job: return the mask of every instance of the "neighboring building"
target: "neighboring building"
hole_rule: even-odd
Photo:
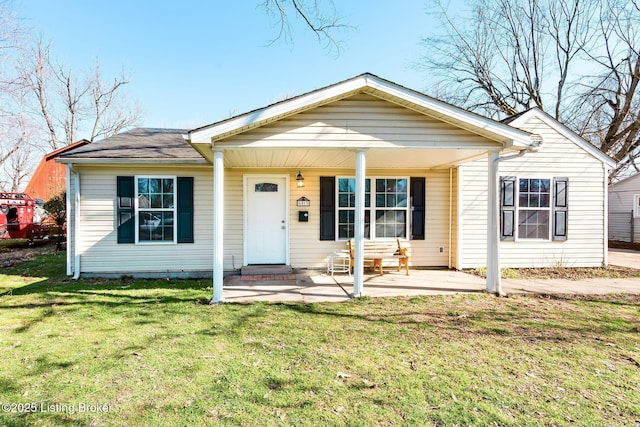
[[[640,174],[635,174],[609,186],[609,240],[624,242],[640,243]]]
[[[530,110],[502,123],[464,110],[370,74],[364,74],[348,80],[195,130],[136,129],[63,154],[58,161],[67,165],[74,179],[68,184],[71,217],[69,237],[68,273],[76,275],[117,275],[172,276],[214,275],[214,301],[222,300],[222,274],[249,264],[288,264],[295,268],[323,268],[327,255],[345,248],[347,239],[355,237],[356,256],[354,295],[361,295],[363,254],[359,248],[364,239],[410,239],[412,266],[466,268],[488,266],[487,290],[499,289],[499,267],[598,266],[607,265],[607,176],[616,163],[539,109]]]
[[[25,189],[24,193],[28,194],[34,199],[40,199],[46,201],[60,194],[66,190],[66,166],[55,162],[55,158],[60,155],[90,143],[91,142],[83,139],[67,146],[61,148],[48,154],[44,155]]]

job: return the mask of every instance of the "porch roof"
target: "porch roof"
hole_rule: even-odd
[[[366,73],[357,77],[244,114],[188,132],[185,137],[205,158],[212,160],[211,149],[225,148],[225,167],[313,167],[353,165],[353,154],[345,154],[345,150],[368,149],[368,162],[371,167],[388,167],[393,168],[398,166],[428,168],[451,165],[485,154],[487,150],[506,149],[522,150],[531,144],[530,134],[505,124],[462,109],[370,74]],[[306,111],[361,94],[365,94],[403,107],[479,137],[478,141],[471,143],[466,140],[444,142],[427,138],[402,146],[374,138],[349,143],[323,138],[312,142],[295,141],[285,144],[280,141],[262,141],[258,144],[242,145],[228,144],[229,138],[276,122]],[[250,152],[242,152],[242,148],[251,148]],[[425,149],[437,149],[426,154]],[[385,162],[377,162],[375,158],[382,158]]]

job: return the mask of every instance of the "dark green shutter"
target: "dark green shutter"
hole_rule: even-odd
[[[335,240],[335,193],[336,189],[335,184],[335,177],[320,177],[320,240]]]
[[[135,243],[135,229],[134,206],[134,177],[130,176],[117,176],[117,243]]]
[[[500,227],[500,238],[504,241],[514,241],[515,237],[516,217],[515,219],[516,207],[516,177],[501,177],[501,204]]]
[[[193,177],[177,177],[177,243],[194,243],[194,212]]]
[[[557,241],[563,241],[567,240],[568,218],[568,178],[564,177],[560,177],[558,178],[554,178],[553,195],[553,205],[552,216],[553,220],[552,227],[553,227],[552,240]]]
[[[424,177],[410,177],[410,184],[411,216],[411,240],[425,240],[426,199],[426,185]]]

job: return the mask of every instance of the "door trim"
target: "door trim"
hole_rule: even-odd
[[[249,265],[248,260],[248,234],[247,230],[248,220],[248,202],[249,192],[248,183],[249,179],[258,178],[268,179],[273,178],[285,179],[285,224],[286,228],[285,239],[285,265],[290,265],[290,218],[290,176],[287,174],[265,174],[243,174],[243,262],[243,266]]]

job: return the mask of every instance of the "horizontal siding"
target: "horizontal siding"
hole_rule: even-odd
[[[466,143],[474,143],[495,144],[482,137],[446,123],[369,95],[358,95],[310,110],[242,134],[216,142],[217,146],[246,146],[259,147],[265,145],[287,147],[297,147],[301,145],[330,145],[339,147],[360,146],[365,142],[372,146],[404,147],[436,145],[443,148],[449,145],[457,147]]]
[[[569,177],[569,212],[568,239],[562,242],[546,241],[534,241],[500,242],[501,262],[503,267],[588,266],[601,266],[604,261],[604,232],[605,226],[604,209],[605,203],[603,186],[606,178],[601,162],[556,132],[541,121],[533,120],[523,129],[543,136],[543,149],[537,153],[527,153],[523,157],[500,162],[499,171],[500,176],[535,177]],[[463,268],[486,266],[487,226],[486,222],[487,208],[487,165],[484,159],[462,166],[464,191],[461,199],[464,227],[463,238]]]
[[[120,273],[124,274],[137,273],[188,272],[211,270],[212,250],[212,196],[211,192],[212,178],[211,168],[177,168],[137,167],[133,170],[128,168],[86,167],[76,166],[81,175],[81,195],[80,220],[82,233],[80,240],[81,272],[93,274],[108,273]],[[186,244],[118,244],[116,228],[116,176],[144,175],[194,176],[194,216],[195,242]]]
[[[305,181],[305,188],[299,188],[295,187],[295,177],[296,171],[291,173],[290,212],[290,251],[291,265],[296,268],[326,268],[326,257],[336,251],[347,249],[347,241],[320,241],[319,236],[319,176],[355,176],[355,170],[312,170],[304,171]],[[416,266],[446,266],[448,262],[449,198],[449,170],[442,170],[418,174],[414,171],[402,170],[395,170],[392,175],[387,171],[368,170],[367,177],[384,176],[408,177],[413,176],[424,176],[426,180],[426,198],[427,206],[426,229],[426,240],[422,241],[416,240],[411,241],[411,265]],[[311,204],[308,208],[300,208],[296,206],[296,200],[303,196],[307,197]],[[298,214],[299,210],[309,210],[309,222],[298,222]]]
[[[634,178],[630,178],[623,181],[609,186],[609,239],[612,240],[630,242],[640,242],[640,218],[633,218],[632,212],[634,210],[635,196],[640,194],[640,176]],[[633,228],[631,222],[634,221]],[[631,235],[633,229],[633,239]]]

